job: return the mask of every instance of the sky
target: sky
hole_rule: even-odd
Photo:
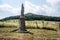
[[[23,2],[24,6],[25,10],[24,8],[25,11],[24,14],[28,13],[32,13],[40,15],[55,16],[59,16],[60,18],[60,0],[0,0],[0,19],[11,16],[20,15],[21,13],[21,5]]]

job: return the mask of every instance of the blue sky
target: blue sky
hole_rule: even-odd
[[[0,19],[3,18],[10,16],[19,15],[20,15],[21,9],[21,4],[24,3],[25,10],[25,14],[29,12],[41,15],[54,16],[59,16],[60,18],[60,0],[0,0]]]

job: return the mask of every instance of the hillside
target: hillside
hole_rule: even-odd
[[[19,29],[19,22],[18,18],[19,20],[19,15],[15,16],[6,17],[6,18],[0,20],[0,40],[41,40],[39,39],[44,40],[58,40],[59,39],[60,40],[60,22],[53,22],[56,21],[60,21],[60,17],[52,17],[48,16],[38,15],[30,13],[26,14],[25,15],[25,20],[26,18],[25,24],[27,31],[31,32],[29,33],[18,33],[14,31]],[[44,20],[49,20],[47,21],[42,21]],[[29,20],[29,21],[28,22],[28,20]]]
[[[56,17],[48,16],[39,15],[31,13],[27,13],[26,15],[25,13],[25,19],[28,20],[40,20],[51,21],[60,21],[60,17]],[[11,20],[15,19],[19,19],[20,17],[18,14],[17,16],[13,16],[7,17],[3,19],[0,20],[1,21]]]

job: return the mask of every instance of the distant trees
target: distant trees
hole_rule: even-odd
[[[29,13],[25,15],[27,21],[28,20],[40,20],[51,21],[60,21],[60,17],[56,17],[48,16],[38,15],[30,13]]]
[[[48,16],[39,15],[31,13],[27,13],[26,15],[25,13],[25,19],[28,20],[40,20],[51,21],[60,21],[60,17],[56,17]],[[13,16],[7,17],[3,19],[0,20],[0,21],[4,21],[14,19],[19,19],[20,17],[18,14],[17,16]]]
[[[17,16],[12,16],[1,19],[0,21],[4,21],[8,20],[19,19],[19,18],[18,14]]]

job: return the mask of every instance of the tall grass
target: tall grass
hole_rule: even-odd
[[[16,28],[18,26],[13,25],[1,24],[0,23],[0,28]]]
[[[43,29],[54,30],[58,30],[59,29],[59,25],[58,24],[60,23],[56,22],[46,21],[40,21],[34,20],[36,21],[26,21],[26,24],[27,28],[31,28],[34,29],[34,27],[40,29],[38,28]]]
[[[52,29],[57,30],[60,28],[60,22],[56,22],[48,21],[43,21],[36,20],[32,21],[25,21],[26,28],[29,29],[39,29],[39,28],[43,29],[47,29],[52,30]],[[0,28],[4,27],[2,28],[6,27],[8,28],[11,27],[9,28],[19,27],[19,20],[7,20],[9,21],[0,22]]]

